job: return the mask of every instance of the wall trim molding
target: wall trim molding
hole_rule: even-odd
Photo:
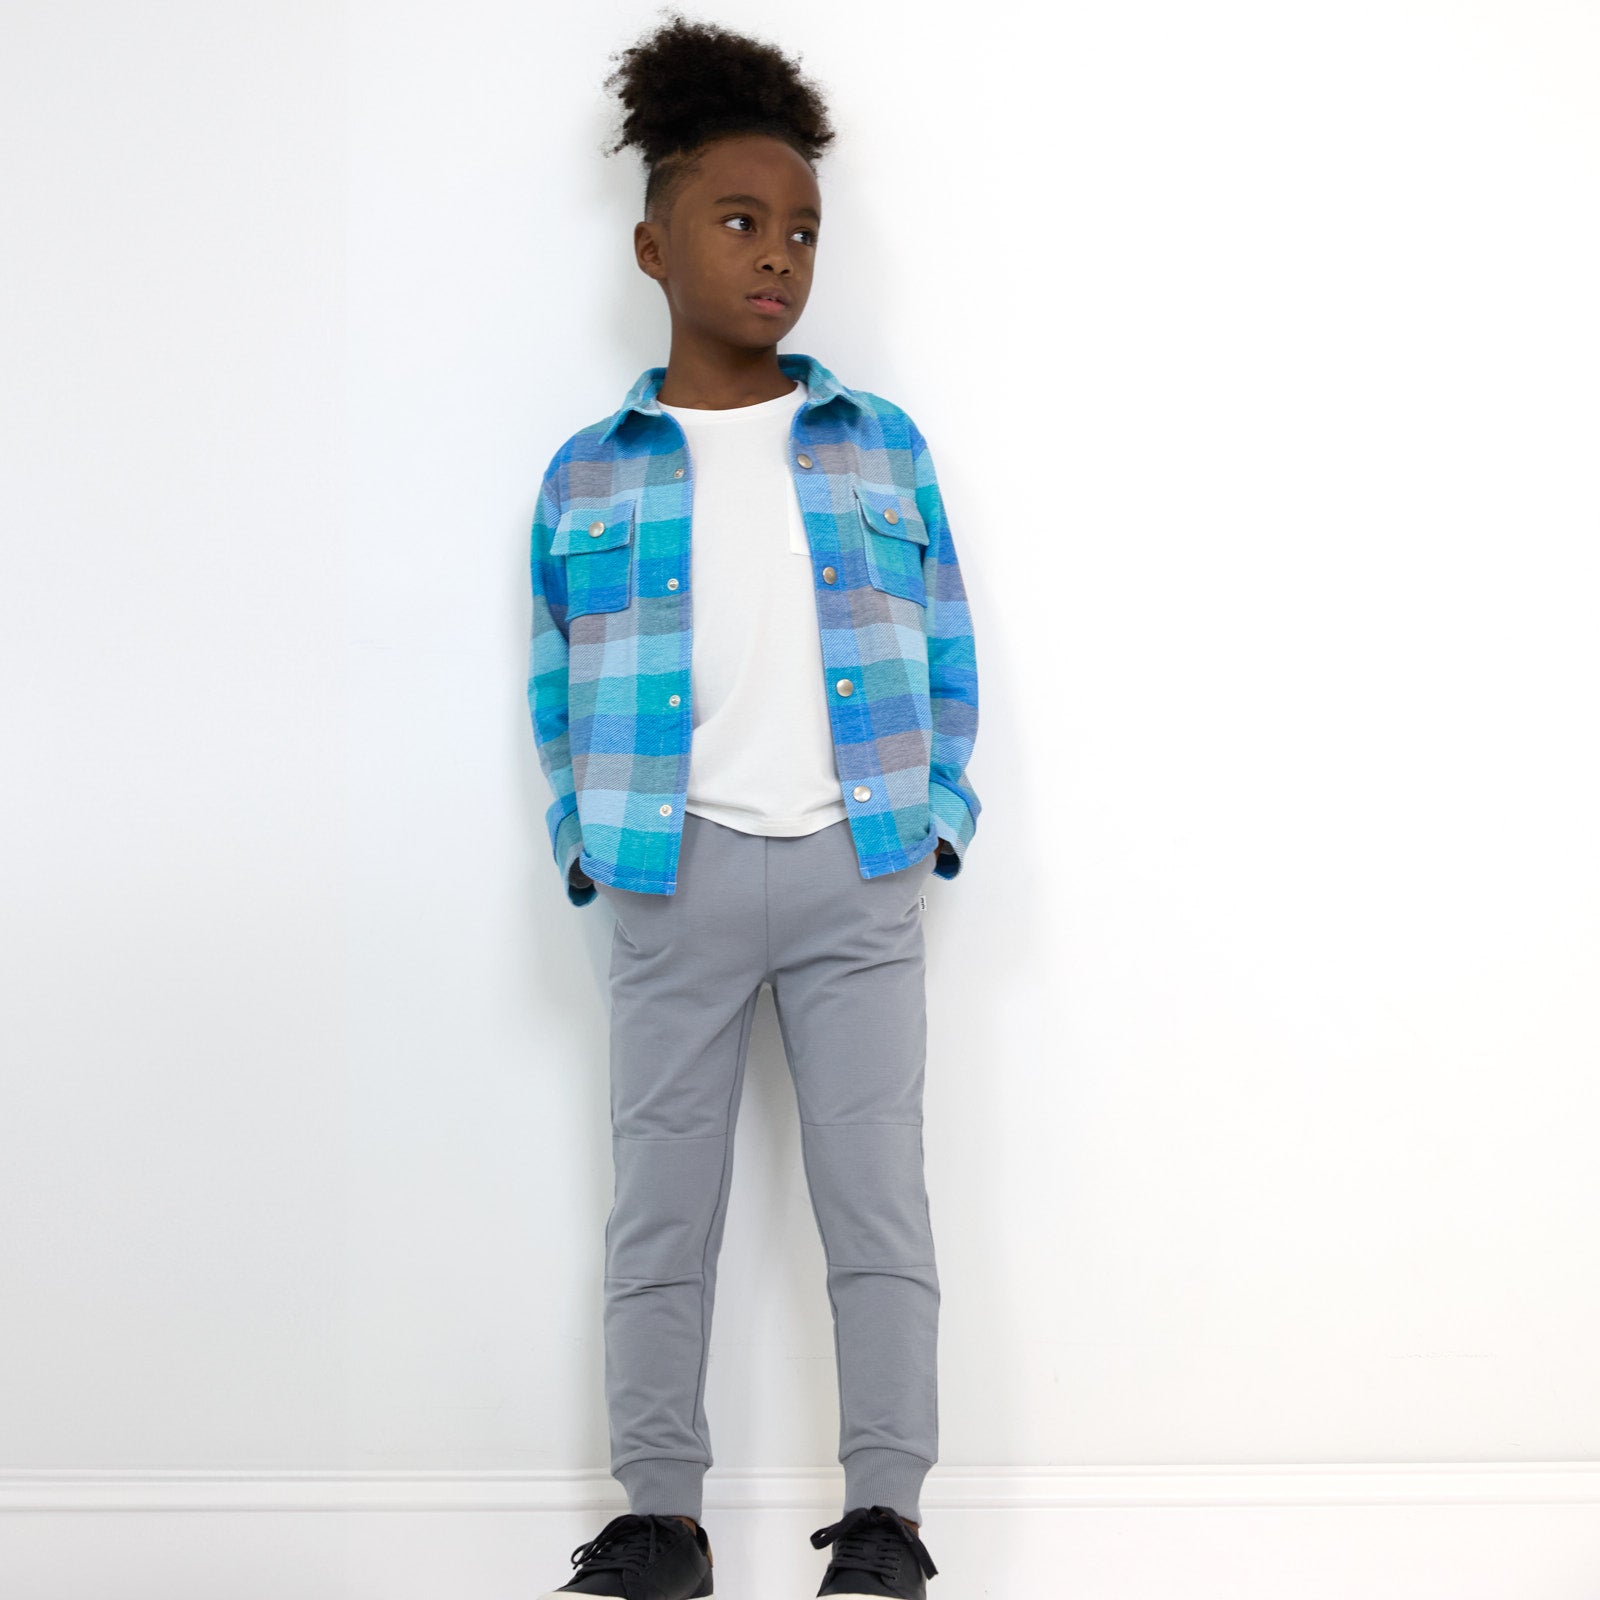
[[[1316,1464],[1058,1467],[935,1467],[923,1489],[921,1503],[928,1509],[1057,1509],[1079,1507],[1599,1504],[1600,1461],[1521,1463]],[[625,1495],[610,1474],[599,1470],[495,1471],[172,1469],[0,1469],[0,1512],[204,1511],[520,1511],[626,1510]],[[801,1509],[835,1514],[843,1469],[785,1470],[712,1468],[705,1479],[705,1511]]]

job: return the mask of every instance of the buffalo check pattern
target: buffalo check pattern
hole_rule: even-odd
[[[545,814],[553,855],[573,905],[589,904],[597,891],[574,882],[573,866],[592,879],[642,893],[672,894],[676,888],[694,715],[691,697],[693,464],[683,430],[655,401],[667,369],[653,366],[639,375],[618,411],[572,435],[551,458],[539,492],[531,536],[532,617],[527,692],[538,755],[553,796]],[[939,849],[934,872],[948,879],[959,872],[982,807],[966,773],[978,728],[978,681],[968,603],[929,447],[908,413],[880,396],[847,387],[810,355],[784,353],[778,366],[807,389],[790,428],[789,463],[808,540],[824,671],[817,690],[826,698],[842,797],[863,878],[897,872]]]

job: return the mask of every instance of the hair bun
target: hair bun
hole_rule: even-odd
[[[605,80],[625,109],[618,140],[608,155],[633,145],[640,151],[647,168],[645,214],[648,219],[669,208],[678,180],[687,173],[688,157],[711,139],[745,133],[763,133],[786,141],[812,165],[836,137],[819,90],[777,46],[708,22],[694,22],[673,13],[672,19],[635,44],[612,55],[621,63]]]

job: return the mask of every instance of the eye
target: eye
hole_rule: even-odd
[[[753,229],[755,225],[754,220],[749,214],[735,214],[723,220],[726,224],[739,222],[750,223]],[[808,228],[801,228],[794,231],[803,235],[807,244],[814,247],[816,243],[816,231]],[[748,231],[743,228],[737,231]]]

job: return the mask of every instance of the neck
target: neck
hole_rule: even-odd
[[[795,380],[780,369],[776,345],[750,350],[681,340],[675,335],[657,398],[663,404],[700,409],[728,409],[772,400],[792,391]]]

